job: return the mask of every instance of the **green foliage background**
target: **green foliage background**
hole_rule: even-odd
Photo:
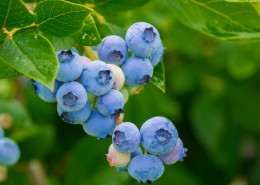
[[[124,6],[118,1],[101,1],[73,0],[77,3],[86,3],[105,17],[106,22],[96,22],[101,38],[109,34],[124,35],[125,30],[133,23],[139,21],[146,21],[156,26],[160,32],[163,43],[166,48],[164,58],[166,81],[166,90],[165,94],[149,83],[139,95],[132,95],[125,107],[125,116],[124,121],[131,121],[140,127],[144,121],[154,116],[165,116],[174,122],[185,145],[189,150],[184,161],[171,166],[167,166],[163,175],[155,184],[160,185],[170,184],[179,185],[237,185],[260,185],[260,179],[260,75],[259,71],[260,61],[259,42],[247,42],[243,39],[257,41],[259,37],[259,18],[256,13],[241,14],[242,5],[246,12],[251,11],[253,7],[246,3],[228,4],[224,1],[213,5],[206,0],[196,1],[182,0],[170,1],[171,7],[166,1],[154,0],[142,5],[145,1],[124,1],[130,6]],[[14,122],[7,134],[18,142],[22,153],[19,163],[9,169],[9,179],[1,184],[6,185],[93,185],[130,185],[139,184],[126,173],[117,173],[115,169],[108,166],[105,155],[111,140],[107,139],[99,141],[85,134],[81,126],[66,124],[59,119],[56,113],[56,105],[45,103],[34,94],[32,86],[28,80],[24,78],[0,80],[0,113],[8,113],[13,116]],[[229,30],[230,18],[219,17],[220,22],[213,22],[209,19],[203,19],[203,15],[197,12],[204,12],[206,17],[220,15],[213,13],[219,11],[232,13],[238,23],[233,30]],[[59,49],[66,45],[75,45],[74,41],[67,38],[51,37],[52,44]],[[192,28],[185,27],[182,22]],[[93,3],[99,5],[93,8]],[[215,39],[207,34],[221,39]],[[206,7],[207,11],[201,10]]]

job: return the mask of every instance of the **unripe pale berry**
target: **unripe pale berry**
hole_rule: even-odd
[[[108,161],[110,166],[112,167],[113,166],[122,168],[127,166],[130,161],[131,157],[130,153],[125,154],[123,153],[118,152],[114,147],[112,143],[109,147],[108,154],[106,154],[107,158]]]
[[[110,67],[114,75],[114,80],[115,78],[114,82],[113,89],[120,90],[124,85],[125,80],[125,76],[121,68],[118,66],[114,64],[108,64]]]

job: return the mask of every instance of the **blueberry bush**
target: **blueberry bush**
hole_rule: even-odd
[[[4,185],[123,185],[143,183],[187,185],[213,184],[246,185],[260,185],[259,171],[260,167],[260,85],[259,71],[260,7],[260,0],[225,0],[219,1],[197,0],[66,0],[0,0],[0,183]],[[106,126],[97,124],[107,122]],[[88,92],[88,96],[81,95]]]

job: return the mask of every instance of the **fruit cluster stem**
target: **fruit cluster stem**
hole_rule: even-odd
[[[7,178],[8,170],[7,172],[7,167],[5,166],[0,165],[0,182],[2,182],[6,180]]]

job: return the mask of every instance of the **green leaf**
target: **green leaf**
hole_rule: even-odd
[[[102,37],[108,36],[109,35],[113,35],[111,34],[119,36],[123,38],[125,38],[126,30],[112,23],[108,22],[103,22],[105,23],[99,23],[99,27],[101,27],[97,30],[100,30]]]
[[[226,0],[224,1],[231,2],[238,2],[242,3],[247,2],[259,2],[260,0]]]
[[[69,0],[69,1],[82,4],[86,4],[91,7],[100,9],[100,8],[104,10],[108,10],[123,11],[133,9],[143,5],[151,1],[152,0]]]
[[[4,33],[0,31],[0,45],[2,41],[3,42],[5,40],[6,36],[6,34],[4,34]]]
[[[162,61],[158,63],[154,68],[153,75],[151,79],[150,80],[153,85],[154,85],[163,92],[165,93],[165,73],[164,64]]]
[[[141,6],[151,1],[152,0],[112,0],[111,2],[107,1],[106,5],[105,3],[101,4],[102,7],[107,8],[112,7],[110,8],[118,11],[123,11],[133,9]],[[103,1],[101,0],[101,2],[105,2]],[[100,2],[99,5],[100,7]]]
[[[65,49],[71,49],[75,44],[75,40],[73,38],[69,37],[56,37],[47,35],[43,35],[52,43],[53,48],[54,46],[55,51],[57,51]]]
[[[58,64],[58,59],[54,50],[49,41],[44,37],[38,33],[33,29],[25,29],[27,30],[22,30],[13,35],[12,40],[8,39],[4,41],[0,50],[0,59],[14,68],[21,73],[25,75],[42,83],[51,89],[53,86],[56,75],[58,68],[59,62]]]
[[[213,2],[209,0],[167,0],[173,8],[177,16],[185,25],[211,36],[224,40],[233,41],[240,41],[241,39],[250,40],[260,40],[260,28],[259,15],[256,8],[250,3],[233,3],[222,1],[215,1]]]
[[[2,61],[0,57],[0,79],[4,79],[18,77],[22,75],[16,70]]]
[[[3,28],[3,27],[10,31],[13,28],[17,28],[24,27],[24,26],[32,24],[34,20],[34,15],[31,13],[30,12],[22,1],[18,0],[1,0],[0,3],[0,27]]]
[[[69,36],[75,33],[83,27],[83,23],[86,17],[90,14],[91,10],[84,6],[64,1],[58,0],[50,0],[46,1],[43,1],[36,5],[35,12],[37,16],[36,23],[38,26],[39,30],[47,34],[55,36],[64,37]]]
[[[85,19],[84,24],[84,25],[81,31],[75,34],[73,37],[79,44],[91,46],[94,45],[98,45],[101,41],[101,39],[97,29],[96,26],[95,22],[92,16],[90,15]]]

